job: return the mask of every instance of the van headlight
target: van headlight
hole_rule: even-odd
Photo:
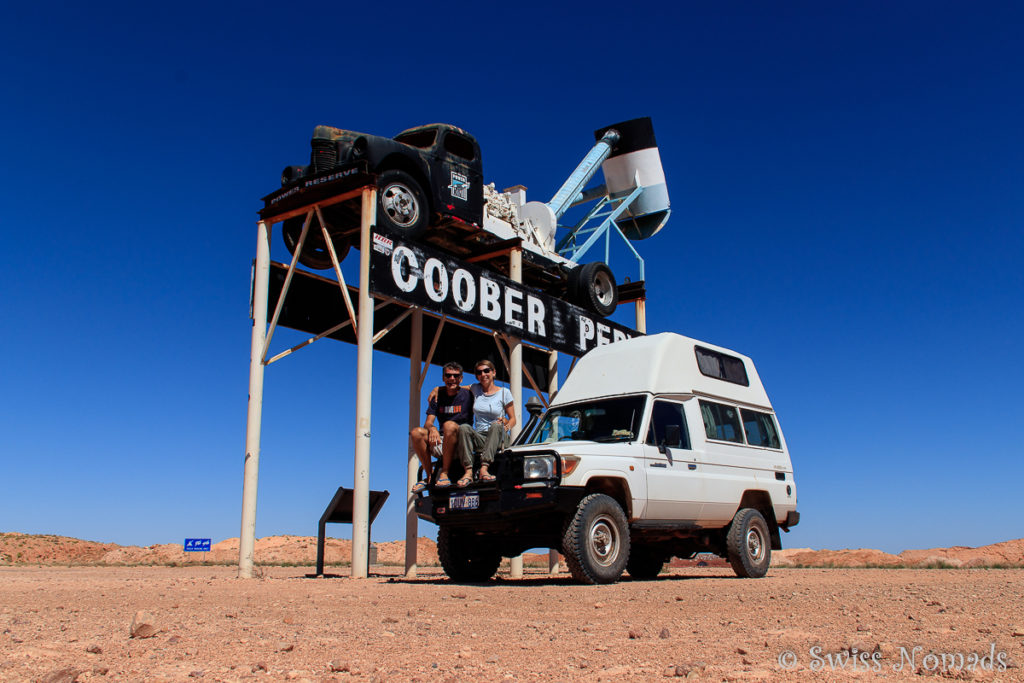
[[[524,480],[549,479],[555,476],[555,455],[541,455],[539,456],[528,456],[524,457]]]

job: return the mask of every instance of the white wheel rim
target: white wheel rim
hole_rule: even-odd
[[[388,185],[381,191],[381,204],[385,213],[393,223],[402,227],[408,227],[414,225],[419,218],[419,206],[415,196],[407,186],[401,183],[396,182]]]
[[[759,530],[755,528],[748,529],[746,540],[748,554],[751,560],[756,563],[760,562],[763,558],[764,554],[764,545],[763,538]]]
[[[588,542],[595,561],[602,566],[610,566],[616,559],[619,552],[619,534],[614,522],[610,517],[603,515],[598,517],[590,527]]]
[[[600,271],[595,274],[593,285],[594,291],[599,302],[604,306],[612,305],[614,284],[606,272]]]

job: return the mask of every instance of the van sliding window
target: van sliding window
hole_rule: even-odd
[[[744,444],[744,439],[737,408],[733,406],[701,400],[699,402],[707,438]]]
[[[777,449],[781,448],[781,444],[773,416],[770,414],[741,408],[742,419],[746,434],[747,442],[751,445]]]

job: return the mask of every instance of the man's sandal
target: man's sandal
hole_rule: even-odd
[[[458,480],[457,487],[463,488],[470,485],[473,481],[472,477],[467,475]]]
[[[425,490],[428,486],[428,481],[422,480],[415,483],[411,489],[411,493],[417,494]]]
[[[446,488],[451,486],[452,484],[447,474],[441,474],[438,478],[435,484],[436,487],[441,488]]]
[[[482,482],[492,482],[496,480],[496,476],[490,473],[486,473],[479,476],[479,480]]]

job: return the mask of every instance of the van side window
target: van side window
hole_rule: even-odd
[[[650,445],[659,447],[664,445],[673,448],[690,449],[691,447],[682,404],[664,401],[654,401],[651,422],[646,442]],[[666,441],[667,431],[676,431],[672,429],[666,429],[671,425],[678,427],[679,438],[673,442]]]
[[[707,438],[740,443],[745,443],[737,408],[732,406],[701,400],[699,402]]]
[[[742,359],[699,346],[695,346],[695,353],[700,372],[705,375],[744,386],[749,386],[749,380]]]
[[[741,409],[742,418],[748,444],[758,446],[777,449],[782,448],[775,422],[771,414],[745,409]]]

